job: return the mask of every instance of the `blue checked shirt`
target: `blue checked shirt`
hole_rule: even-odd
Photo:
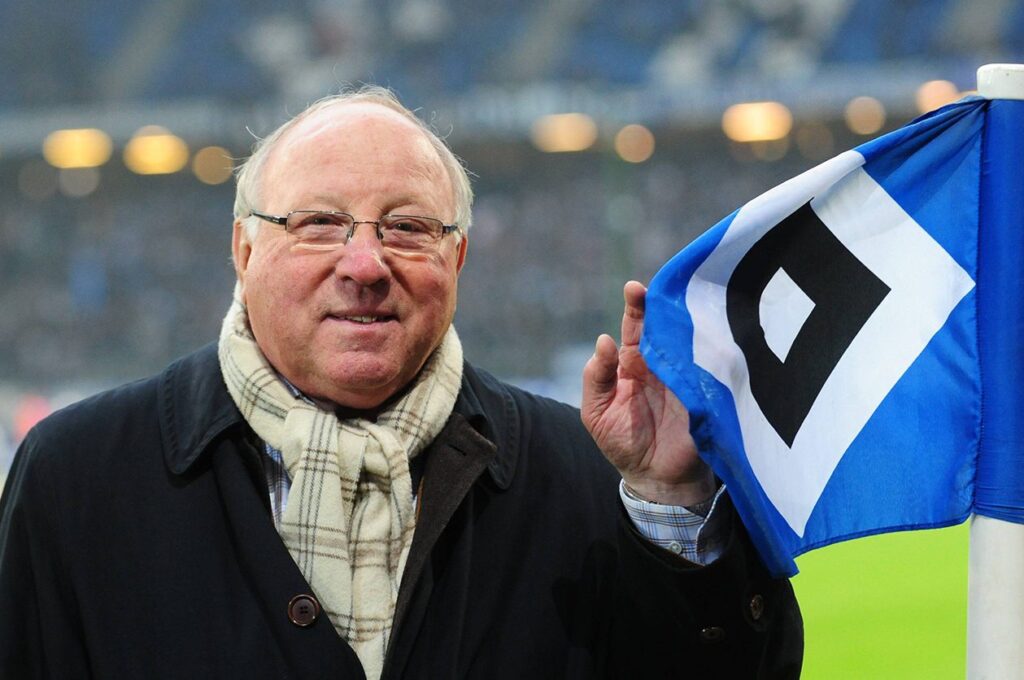
[[[619,489],[620,497],[633,523],[641,534],[653,543],[690,561],[704,565],[710,564],[721,555],[727,530],[725,517],[728,513],[721,511],[715,512],[726,486],[722,485],[711,499],[691,507],[665,505],[651,502],[634,495],[624,482],[620,482]]]
[[[722,486],[713,497],[704,503],[690,508],[652,503],[639,498],[630,493],[624,483],[620,482],[619,492],[626,509],[637,530],[651,542],[692,562],[704,565],[711,563],[721,555],[725,530],[724,512],[714,512],[726,487]],[[286,470],[281,453],[269,445],[265,445],[264,467],[275,525],[280,530],[281,520],[288,498],[291,482]]]

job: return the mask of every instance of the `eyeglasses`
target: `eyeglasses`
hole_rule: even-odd
[[[403,215],[386,215],[377,220],[357,220],[349,213],[330,211],[296,210],[284,216],[277,216],[251,211],[251,215],[271,223],[281,226],[303,244],[312,248],[330,248],[345,245],[352,237],[358,224],[371,224],[375,226],[377,236],[384,247],[395,250],[412,251],[430,250],[436,246],[444,236],[461,229],[456,225],[446,225],[439,219],[427,217]]]

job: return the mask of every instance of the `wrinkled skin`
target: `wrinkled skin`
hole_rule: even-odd
[[[458,275],[465,260],[467,241],[445,236],[436,252],[401,255],[382,248],[372,225],[361,224],[347,245],[324,251],[305,248],[286,232],[264,223],[251,241],[240,222],[235,222],[233,244],[234,261],[254,336],[267,359],[284,377],[309,396],[355,409],[374,409],[411,381],[441,340],[455,313]],[[323,110],[299,122],[277,142],[261,175],[259,210],[280,216],[298,208],[346,211],[360,220],[375,220],[388,213],[430,216],[451,223],[455,210],[452,186],[439,157],[420,129],[396,112],[374,103],[351,103]],[[369,323],[354,317],[373,317]]]
[[[621,332],[621,348],[606,334],[598,338],[594,354],[585,366],[581,415],[584,424],[611,463],[616,467],[629,487],[646,499],[669,505],[691,506],[707,499],[715,492],[715,482],[711,470],[699,457],[689,429],[688,413],[680,401],[648,368],[639,350],[644,316],[645,286],[633,280],[624,286],[625,307]]]

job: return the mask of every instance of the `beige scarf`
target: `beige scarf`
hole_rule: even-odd
[[[411,544],[415,522],[409,462],[438,435],[452,411],[462,378],[462,348],[453,326],[449,328],[437,350],[430,356],[406,395],[379,413],[375,423],[364,419],[340,419],[334,414],[293,395],[261,353],[249,327],[247,314],[236,289],[235,299],[224,321],[219,341],[220,366],[227,389],[249,425],[261,439],[281,452],[292,483],[280,528],[281,537],[338,632],[354,648],[369,678],[380,677],[401,577]]]

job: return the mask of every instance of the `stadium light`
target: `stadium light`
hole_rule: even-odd
[[[729,139],[740,142],[771,141],[781,139],[788,135],[792,127],[792,116],[788,108],[779,102],[766,101],[737,104],[729,107],[723,114],[722,129]]]
[[[531,135],[534,145],[543,152],[576,152],[585,150],[591,147],[597,139],[597,126],[591,117],[581,113],[565,113],[544,116],[536,120],[531,131]]]
[[[136,132],[124,150],[124,163],[130,170],[138,174],[168,174],[178,172],[187,164],[189,155],[188,147],[183,140],[161,126],[145,126]]]
[[[62,129],[50,133],[43,142],[43,154],[48,163],[55,167],[63,169],[97,167],[107,162],[112,154],[111,137],[101,130],[93,128],[83,128],[79,129]]]
[[[916,93],[915,100],[919,112],[924,113],[939,108],[960,98],[959,88],[953,83],[947,80],[934,80],[921,84]]]
[[[845,107],[844,116],[848,128],[853,132],[860,135],[869,135],[877,132],[885,125],[886,115],[884,106],[878,99],[868,96],[859,96],[851,100]]]
[[[209,185],[217,185],[225,182],[232,176],[232,160],[230,152],[225,148],[217,146],[207,146],[196,152],[192,162],[192,169],[196,177],[202,182]]]
[[[616,135],[614,141],[614,147],[619,156],[624,160],[631,163],[642,163],[651,157],[655,148],[655,139],[653,133],[647,128],[638,124],[631,124],[623,127]]]

